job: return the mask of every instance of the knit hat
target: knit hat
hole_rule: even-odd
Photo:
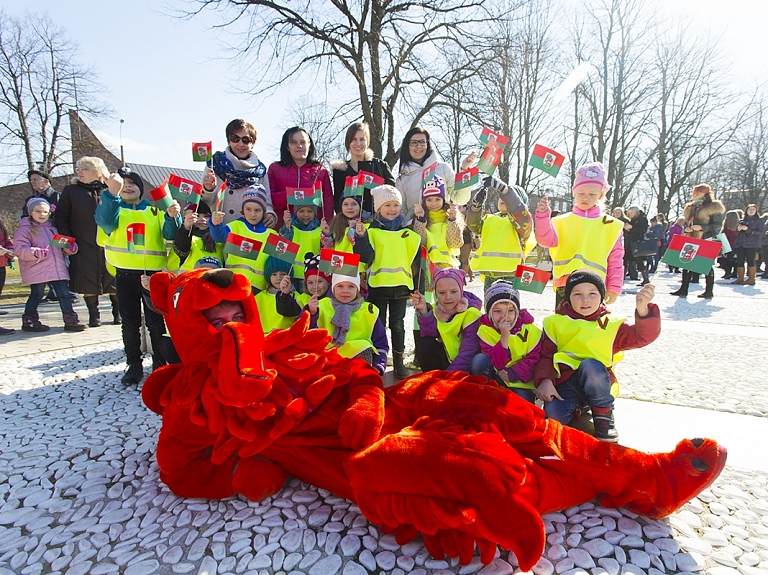
[[[253,202],[259,205],[264,213],[266,214],[267,210],[267,195],[266,190],[262,185],[255,184],[248,187],[242,197],[241,209],[249,202]]]
[[[597,288],[601,296],[601,300],[605,299],[606,289],[604,281],[600,275],[593,271],[588,269],[580,269],[571,273],[568,278],[565,285],[565,292],[564,296],[566,301],[570,302],[570,295],[575,286],[582,283],[591,283]]]
[[[205,268],[212,268],[214,269],[223,268],[223,264],[221,260],[215,257],[211,256],[204,256],[196,261],[194,265],[194,269]]]
[[[313,275],[317,275],[322,278],[331,283],[331,276],[319,269],[320,257],[319,255],[315,255],[310,252],[306,252],[304,259],[304,264],[305,268],[304,277],[305,281]]]
[[[264,265],[264,275],[268,284],[272,275],[277,272],[284,272],[293,278],[293,266],[288,262],[272,256],[268,256]]]
[[[606,171],[602,163],[598,162],[593,162],[580,167],[577,171],[572,189],[575,192],[577,188],[584,187],[597,188],[602,192],[608,189],[607,176]]]
[[[448,278],[455,280],[459,285],[462,295],[466,284],[466,276],[463,270],[452,268],[440,268],[435,270],[432,281],[433,289],[436,289],[438,280]]]
[[[333,274],[331,283],[332,287],[332,292],[338,283],[348,282],[353,283],[357,288],[359,293],[360,287],[360,280],[359,276],[352,277],[340,274]]]
[[[140,197],[142,197],[144,192],[144,184],[142,179],[139,174],[133,171],[128,167],[122,167],[117,169],[117,174],[121,176],[123,179],[127,178],[133,181],[139,189]]]
[[[51,180],[50,175],[40,170],[28,170],[27,175],[28,179],[30,179],[32,175],[37,175],[47,180]]]
[[[511,302],[520,310],[520,298],[519,293],[514,287],[514,283],[501,279],[494,281],[485,292],[485,308],[488,319],[491,319],[492,310],[495,304],[502,302]]]
[[[393,186],[385,184],[376,187],[371,190],[371,194],[373,198],[374,207],[374,211],[378,212],[382,204],[389,201],[394,201],[402,205],[402,198],[400,192]]]
[[[51,206],[49,202],[45,199],[41,197],[33,197],[28,200],[26,205],[27,213],[31,214],[34,207],[44,204],[50,211]]]
[[[445,200],[446,196],[445,184],[443,180],[439,175],[435,174],[431,180],[427,181],[422,191],[422,199],[425,199],[429,197],[439,197]]]

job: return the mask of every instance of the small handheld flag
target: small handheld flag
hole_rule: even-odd
[[[319,270],[327,274],[338,274],[350,277],[357,277],[360,258],[359,254],[355,254],[327,249],[321,249],[320,256]]]
[[[473,186],[479,182],[479,169],[476,167],[472,167],[466,170],[458,172],[455,177],[454,190],[458,191]]]
[[[495,139],[497,143],[502,150],[505,149],[509,141],[509,138],[487,127],[483,127],[483,129],[479,138],[481,143],[486,146],[490,143],[491,139]]]
[[[426,168],[422,171],[421,188],[424,189],[426,183],[432,179],[437,167],[437,162],[436,162]]]
[[[270,234],[267,237],[263,250],[265,254],[287,262],[293,264],[300,248],[299,244],[275,234]]]
[[[227,236],[225,245],[222,252],[236,256],[254,260],[258,258],[262,243],[258,241],[236,234],[230,232]]]
[[[215,195],[215,211],[219,212],[223,212],[223,206],[224,200],[226,196],[227,182],[223,181]]]
[[[343,192],[343,197],[351,197],[362,196],[364,192],[364,187],[358,185],[358,176],[349,176],[345,178],[345,186]]]
[[[320,206],[322,202],[322,193],[314,188],[290,188],[286,188],[287,201],[288,205],[297,206]]]
[[[59,234],[54,234],[54,235],[49,244],[49,245],[53,247],[57,247],[63,249],[71,249],[75,242],[75,238]]]
[[[198,162],[205,162],[212,159],[212,142],[192,142],[192,151],[193,161]]]
[[[498,142],[494,136],[491,136],[486,147],[483,151],[477,164],[477,169],[482,172],[489,175],[493,175],[501,160],[501,157],[504,149]]]
[[[136,247],[141,247],[145,246],[145,223],[133,223],[126,226],[126,230],[127,248],[129,253],[136,253]]]
[[[202,184],[191,181],[180,177],[174,174],[170,174],[168,184],[172,197],[182,202],[198,205],[202,195]]]
[[[722,245],[719,241],[706,240],[674,234],[661,260],[670,266],[684,269],[701,274],[707,274],[712,268],[720,252]]]
[[[537,143],[534,147],[528,165],[545,172],[551,176],[556,177],[562,166],[565,156],[552,149]]]
[[[173,201],[168,189],[168,182],[164,181],[159,187],[150,190],[150,195],[156,208],[165,211],[172,205]]]
[[[551,275],[548,271],[522,265],[518,265],[515,274],[515,278],[513,283],[515,289],[541,294],[545,288]]]
[[[368,172],[361,170],[358,174],[358,181],[364,188],[371,189],[380,185],[383,185],[385,181],[384,178]]]

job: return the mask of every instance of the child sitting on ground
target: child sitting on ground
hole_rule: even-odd
[[[659,307],[651,303],[655,287],[649,283],[636,294],[635,325],[625,323],[625,318],[610,313],[603,302],[606,295],[606,287],[600,275],[588,269],[579,269],[570,274],[564,286],[564,297],[555,314],[544,319],[540,360],[533,375],[538,398],[545,402],[544,409],[547,416],[565,425],[569,424],[578,408],[591,407],[596,437],[602,441],[618,442],[613,415],[614,398],[611,393],[611,385],[616,380],[612,369],[614,354],[621,351],[643,347],[657,339],[661,327]]]
[[[470,370],[471,374],[483,375],[505,387],[517,395],[531,403],[535,401],[534,371],[540,356],[541,342],[541,329],[534,325],[534,319],[528,311],[520,308],[520,296],[513,283],[505,280],[496,280],[485,292],[485,314],[480,319],[478,330],[481,353],[473,358]]]
[[[279,315],[292,318],[297,318],[309,302],[311,296],[316,295],[321,299],[328,296],[331,283],[331,276],[319,270],[320,256],[306,252],[304,260],[304,293],[297,293],[292,287],[290,282],[282,282],[280,291],[276,295],[276,308]]]
[[[68,269],[64,256],[76,254],[78,249],[74,242],[63,248],[51,246],[51,241],[58,232],[49,220],[51,209],[50,203],[41,197],[30,198],[26,205],[29,216],[21,220],[19,227],[13,239],[14,253],[19,262],[22,283],[30,286],[31,290],[22,317],[22,330],[29,332],[42,332],[50,330],[49,326],[42,324],[39,318],[38,307],[43,298],[46,286],[49,282],[57,297],[63,316],[65,331],[82,332],[86,327],[79,322],[77,313],[73,311],[68,285],[69,277]]]
[[[320,254],[321,222],[317,219],[315,208],[309,205],[295,206],[295,213],[292,217],[289,210],[285,210],[283,217],[284,224],[279,231],[280,236],[299,244],[298,254],[305,254],[309,252],[316,254]],[[298,259],[295,263],[294,285],[298,291],[304,291],[301,278],[304,272],[303,259]]]
[[[310,327],[325,329],[332,338],[329,347],[336,347],[342,357],[363,359],[381,375],[385,373],[388,348],[386,332],[379,318],[379,310],[374,304],[365,302],[360,294],[359,285],[359,277],[352,277],[334,273],[332,277],[332,291],[330,297],[321,299],[316,295],[311,296],[307,308],[311,315]]]

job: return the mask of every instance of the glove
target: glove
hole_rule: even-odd
[[[485,187],[481,187],[474,197],[472,201],[474,206],[472,206],[475,211],[479,211],[483,205],[486,199],[487,191]]]
[[[495,192],[499,195],[502,195],[507,188],[507,184],[499,179],[492,176],[486,176],[483,180],[483,187],[488,190]]]

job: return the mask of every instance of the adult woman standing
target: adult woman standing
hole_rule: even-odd
[[[648,231],[648,219],[642,210],[637,206],[630,206],[626,211],[627,217],[631,220],[623,225],[627,232],[626,236],[625,253],[632,254],[632,246],[637,244],[645,239],[646,232]],[[649,283],[649,277],[647,263],[647,256],[643,256],[635,257],[631,255],[634,260],[636,266],[642,275],[642,282],[638,285],[641,287]]]
[[[343,192],[347,177],[354,177],[362,170],[384,178],[384,184],[395,185],[395,179],[389,166],[381,159],[374,157],[373,152],[369,147],[370,137],[370,128],[366,122],[354,122],[348,128],[345,135],[345,148],[349,151],[350,159],[345,161],[335,161],[331,162],[334,195],[334,209],[336,213],[340,213],[343,200]],[[374,214],[372,197],[368,188],[363,192],[362,211],[362,219],[368,219]]]
[[[267,208],[263,221],[268,228],[277,225],[278,219],[272,206],[268,179],[266,175],[266,167],[252,150],[257,137],[257,132],[253,125],[241,119],[234,119],[225,128],[226,137],[229,144],[225,150],[214,153],[203,181],[203,199],[214,211],[215,205],[214,192],[222,181],[227,181],[227,189],[222,208],[225,224],[238,219],[241,215],[242,197],[249,186],[256,184],[264,186],[267,191]]]
[[[714,199],[712,189],[707,183],[695,185],[691,193],[692,201],[685,205],[683,217],[686,223],[683,232],[685,236],[704,239],[712,238],[721,231],[724,218],[725,209],[722,203]],[[683,297],[687,297],[692,271],[682,270],[682,286],[671,294]],[[714,282],[714,267],[706,276],[706,291],[697,297],[712,299]]]
[[[121,324],[113,276],[107,271],[104,249],[97,242],[97,226],[94,216],[101,194],[107,187],[105,183],[110,174],[101,158],[85,156],[77,160],[75,168],[76,174],[71,183],[63,189],[54,213],[55,226],[60,234],[76,238],[78,252],[70,257],[70,288],[73,292],[82,294],[89,313],[89,327],[97,327],[101,325],[98,303],[99,294],[108,293],[112,304],[113,324]]]
[[[327,222],[331,221],[334,211],[334,197],[329,174],[322,164],[315,156],[316,152],[314,143],[307,131],[303,127],[295,126],[287,130],[283,135],[280,148],[280,160],[271,164],[267,172],[270,186],[267,190],[271,192],[271,202],[276,212],[282,217],[285,210],[289,209],[286,191],[287,187],[304,188],[312,188],[316,182],[320,182],[322,189],[322,204],[321,217],[325,217]]]
[[[740,221],[743,219],[743,211],[738,210],[730,210],[726,212],[722,231],[732,248],[735,244],[738,233],[737,229]],[[723,255],[721,267],[726,271],[722,279],[736,279],[735,254],[733,250],[731,251]]]
[[[733,246],[736,258],[737,276],[733,284],[740,285],[755,285],[755,279],[756,271],[755,258],[760,246],[765,227],[765,221],[758,215],[756,204],[750,204],[746,207],[744,217],[737,226],[737,236]],[[747,269],[748,277],[744,279],[745,268]]]

